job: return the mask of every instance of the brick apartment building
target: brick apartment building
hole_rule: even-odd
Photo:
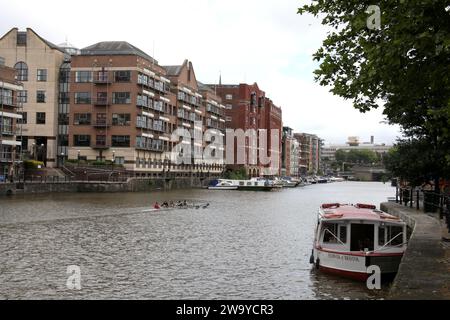
[[[186,60],[180,65],[165,66],[167,73],[167,77],[171,80],[172,86],[172,93],[175,94],[177,102],[176,107],[177,127],[188,130],[191,140],[191,157],[190,161],[192,170],[197,171],[205,171],[215,173],[221,173],[224,168],[224,159],[219,154],[212,150],[211,157],[204,158],[203,153],[204,149],[209,143],[203,139],[203,135],[208,129],[215,138],[223,140],[225,117],[224,112],[225,106],[222,105],[221,100],[212,90],[197,80],[195,74],[192,62]]]
[[[301,175],[314,174],[319,174],[322,169],[321,157],[323,141],[317,135],[305,133],[295,133],[294,136],[300,144],[300,150],[299,169]]]
[[[177,164],[173,162],[171,151],[180,141],[172,141],[172,133],[179,126],[193,131],[196,119],[203,122],[206,114],[202,96],[199,92],[191,62],[185,61],[184,65],[164,67],[143,51],[128,43],[112,41],[98,43],[80,50],[79,54],[72,56],[70,71],[70,105],[69,144],[68,153],[69,159],[97,160],[101,161],[110,160],[117,164],[123,165],[126,169],[146,175],[164,170],[181,171],[206,171],[221,172],[222,168],[216,163],[187,163]],[[204,130],[203,125],[199,130]]]
[[[18,98],[19,94],[23,89],[22,85],[16,80],[16,69],[4,66],[4,59],[0,56],[0,183],[13,178],[17,173],[18,169],[18,165],[22,160],[20,155],[21,137],[21,125],[16,123],[21,122],[22,116],[19,112],[21,109],[21,102]]]
[[[254,144],[246,137],[245,144],[240,146],[235,145],[234,152],[234,164],[230,167],[237,168],[244,166],[249,176],[269,176],[280,175],[281,171],[281,165],[282,113],[281,108],[277,107],[255,83],[251,85],[247,84],[229,85],[208,85],[221,97],[226,109],[226,129],[241,129],[245,131],[253,129],[258,133],[261,128],[268,131],[267,148],[265,151],[259,138]],[[266,156],[272,156],[278,160],[267,164],[261,161],[260,152],[266,152]],[[246,164],[239,164],[237,160],[238,151],[245,154]],[[272,131],[277,133],[278,137],[276,145],[272,145],[270,137]],[[257,152],[257,159],[254,164],[249,161],[251,153]]]

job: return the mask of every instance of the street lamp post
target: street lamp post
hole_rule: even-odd
[[[77,166],[79,166],[80,159],[80,155],[81,151],[79,150],[77,150]]]
[[[112,159],[112,171],[114,171],[115,156],[115,151],[112,151],[113,154]]]

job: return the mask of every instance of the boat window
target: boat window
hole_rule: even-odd
[[[342,241],[344,243],[348,242],[347,241],[347,227],[343,225],[340,225],[339,228],[339,235],[340,241]]]
[[[403,228],[400,226],[386,226],[384,227],[380,227],[379,230],[379,245],[396,246],[401,245],[403,242]]]
[[[326,223],[324,223],[323,228],[324,232],[323,243],[338,243],[338,241],[336,238],[338,234],[338,224]]]
[[[380,246],[384,245],[386,243],[385,236],[385,228],[383,227],[379,227],[378,236],[378,240],[379,238],[378,242]]]
[[[239,184],[240,186],[244,186],[245,185],[243,181],[240,181]]]
[[[391,242],[389,244],[390,246],[394,246],[401,245],[403,242],[403,236],[400,234],[403,232],[403,228],[398,226],[388,226],[387,229],[387,242]]]
[[[248,181],[247,186],[251,186],[251,182],[249,182]]]
[[[373,251],[374,249],[374,240],[375,226],[372,224],[351,224],[351,232],[350,247],[350,251],[366,251],[364,250]]]

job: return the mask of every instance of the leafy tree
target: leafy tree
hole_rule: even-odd
[[[414,186],[418,186],[422,184],[436,179],[436,177],[442,177],[449,176],[450,171],[450,167],[442,154],[436,154],[426,139],[406,139],[398,141],[398,142],[394,148],[390,150],[384,158],[384,163],[387,169],[394,175],[410,182]],[[439,184],[437,182],[435,185],[437,192]]]
[[[371,0],[314,0],[311,4],[305,5],[297,12],[301,14],[309,13],[322,18],[322,24],[332,27],[322,45],[313,56],[321,65],[315,72],[316,79],[322,86],[330,86],[332,93],[352,101],[355,108],[363,112],[383,106],[388,123],[401,125],[404,135],[412,141],[409,147],[412,153],[413,145],[419,149],[426,145],[427,152],[436,164],[450,163],[450,7],[445,0],[414,1],[400,0],[382,0],[376,1],[380,10],[381,24],[375,28],[369,27],[372,18],[377,12],[366,12],[375,3]],[[408,142],[401,142],[399,155],[405,155],[403,148],[407,146]],[[426,174],[426,170],[417,174]]]
[[[342,164],[342,162],[356,163],[367,164],[377,163],[378,161],[378,157],[376,153],[374,151],[370,150],[350,150],[348,151],[340,149],[336,151],[336,160]]]

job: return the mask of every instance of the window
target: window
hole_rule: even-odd
[[[27,44],[27,33],[25,32],[18,32],[17,34],[17,38],[16,40],[17,46],[26,46]]]
[[[17,119],[17,123],[20,124],[27,124],[27,112],[22,112],[24,113],[18,113],[22,115],[22,119]]]
[[[98,81],[101,82],[108,82],[108,71],[99,71],[98,74]]]
[[[129,126],[130,124],[130,114],[115,114],[115,112],[112,116],[112,124],[116,126]]]
[[[0,88],[0,104],[13,105],[13,94],[12,90]]]
[[[113,104],[129,104],[131,103],[130,92],[114,92],[113,95]]]
[[[59,95],[59,103],[62,104],[69,104],[70,102],[70,96],[68,92],[60,92]]]
[[[37,72],[37,81],[42,82],[48,81],[47,80],[47,69],[38,69]]]
[[[68,145],[68,135],[62,134],[60,135],[58,135],[58,146],[62,146],[67,147]]]
[[[90,135],[74,135],[74,146],[78,146],[82,147],[86,146],[90,146]]]
[[[91,123],[91,114],[89,113],[75,113],[74,116],[74,125],[90,125]]]
[[[89,92],[76,92],[75,95],[75,103],[78,104],[91,104],[91,96]]]
[[[115,82],[130,82],[131,80],[131,71],[116,71],[115,74]]]
[[[250,98],[250,106],[256,106],[256,93],[254,92],[252,92]]]
[[[323,226],[324,233],[323,238],[323,243],[338,243],[338,239],[335,237],[338,237],[338,224],[334,223],[324,223]]]
[[[123,165],[125,162],[125,158],[123,157],[115,157],[114,159],[114,163],[119,165]]]
[[[27,103],[27,99],[28,95],[26,90],[20,90],[22,91],[18,91],[17,96],[17,101],[20,103]]]
[[[24,62],[17,62],[14,68],[16,69],[17,73],[17,80],[20,81],[28,81],[28,67],[26,63]]]
[[[45,103],[46,101],[46,92],[44,91],[38,90],[36,94],[36,102],[39,103]]]
[[[8,117],[0,117],[0,132],[4,133],[2,134],[7,134],[11,135],[13,132],[13,119]]]
[[[45,124],[46,122],[46,113],[44,112],[37,112],[36,115],[36,124]]]
[[[92,82],[92,72],[90,71],[77,71],[76,73],[75,82],[79,83],[83,83]]]
[[[58,125],[69,125],[69,115],[65,113],[62,113],[58,114]]]
[[[225,97],[226,100],[232,100],[233,99],[233,95],[231,94],[227,94]]]
[[[339,225],[339,239],[344,243],[348,242],[347,241],[347,227],[343,225]]]
[[[228,110],[232,109],[232,104],[226,104],[226,109],[230,109]]]
[[[232,120],[233,119],[229,116],[227,116],[226,119],[227,122],[231,122]]]
[[[387,226],[383,227],[379,227],[379,245],[398,246],[402,244],[403,244],[403,228],[399,226]]]
[[[113,135],[111,139],[113,148],[114,147],[130,147],[130,136],[125,136]]]
[[[97,135],[96,138],[96,146],[106,146],[106,135]]]
[[[69,83],[70,79],[70,69],[61,69],[59,75],[59,82],[62,83]]]

